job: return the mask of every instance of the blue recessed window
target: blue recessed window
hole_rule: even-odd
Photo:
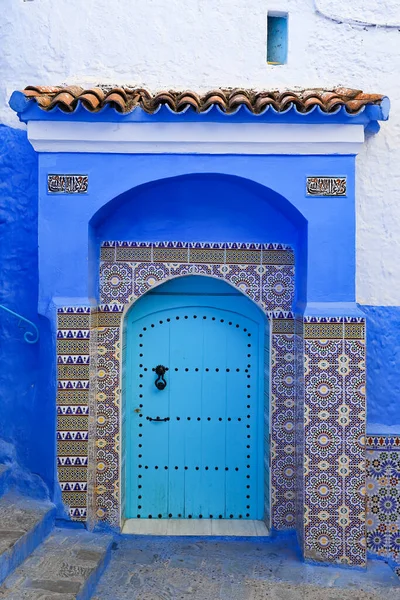
[[[267,16],[267,63],[273,65],[282,65],[287,63],[288,41],[288,17],[287,13],[271,13],[269,12]]]

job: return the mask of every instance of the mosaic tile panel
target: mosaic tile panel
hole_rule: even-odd
[[[365,509],[365,324],[361,317],[306,317],[304,322],[305,384],[305,402],[304,421],[305,425],[304,482],[304,550],[306,558],[327,562],[364,566],[366,558]]]
[[[120,489],[119,478],[120,424],[120,325],[122,318],[123,306],[120,305],[116,311],[114,307],[103,306],[98,309],[96,333],[98,342],[97,351],[96,423],[96,442],[95,459],[96,465],[95,488],[96,518],[100,520],[106,520],[112,524],[119,524],[119,493]]]
[[[296,491],[295,472],[295,376],[294,350],[294,320],[286,318],[272,320],[271,363],[271,461],[272,465],[271,482],[272,501],[271,506],[272,517],[271,521],[274,528],[278,530],[293,529],[295,525],[295,515],[296,511],[295,502]],[[280,321],[284,321],[283,327]]]
[[[264,339],[264,447],[268,447],[270,443],[270,424],[271,420],[270,407],[270,392],[271,374],[270,370],[271,354],[271,340],[270,321],[265,320]],[[268,528],[270,528],[272,520],[271,507],[271,488],[270,465],[270,453],[265,453],[263,458],[264,462],[264,520]]]
[[[160,283],[172,277],[194,274],[198,274],[221,278],[239,289],[267,311],[279,309],[291,311],[294,295],[294,251],[288,246],[280,244],[202,243],[166,242],[153,243],[115,242],[103,242],[101,250],[100,284],[101,302],[107,304],[116,302],[129,303]]]
[[[75,520],[87,520],[88,459],[89,380],[90,358],[90,307],[64,307],[57,310],[57,464],[58,476],[64,504],[68,506],[70,515]]]
[[[304,495],[304,453],[305,449],[304,422],[304,346],[303,317],[296,315],[295,319],[294,328],[295,364],[295,465],[296,507],[296,529],[300,546],[303,551],[304,545],[304,512],[305,508]]]
[[[367,460],[366,464],[367,476],[366,491],[367,489],[367,497],[366,522],[367,526],[367,544],[368,550],[400,565],[400,436],[387,435],[373,436],[367,436],[366,442],[367,450]]]

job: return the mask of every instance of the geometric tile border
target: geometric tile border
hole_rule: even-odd
[[[114,526],[120,526],[120,441],[121,373],[120,360],[121,352],[120,327],[122,320],[123,305],[101,306],[95,316],[97,341],[97,377],[95,393],[96,427],[95,461],[96,467],[94,478],[95,490],[94,505],[95,519],[105,521]]]
[[[365,386],[365,320],[359,317],[304,317],[305,382],[304,411],[304,470],[305,474],[303,494],[304,504],[304,554],[306,558],[326,562],[364,566],[366,559],[365,508],[365,443],[366,409]]]
[[[57,309],[57,461],[58,477],[61,488],[63,503],[69,507],[71,517],[76,520],[86,520],[87,514],[87,478],[88,454],[89,376],[90,354],[89,348],[90,332],[90,308],[84,307],[66,307]]]
[[[270,387],[271,395],[270,407],[271,441],[271,490],[272,524],[275,529],[280,530],[294,529],[296,520],[295,435],[295,366],[294,343],[294,315],[290,312],[290,318],[284,319],[272,319],[271,363],[271,383]]]
[[[388,434],[379,434],[375,435],[366,435],[366,447],[367,451],[380,450],[388,451],[391,450],[395,451],[400,449],[400,435]]]
[[[368,550],[400,565],[400,436],[386,435],[367,436],[367,509],[366,520],[367,528]]]
[[[304,515],[305,511],[304,490],[304,477],[305,467],[304,463],[305,441],[305,417],[304,384],[305,358],[304,349],[304,327],[303,316],[296,315],[295,322],[294,347],[295,361],[294,359],[295,371],[295,454],[294,458],[295,470],[295,486],[296,490],[295,511],[295,524],[299,543],[301,548],[304,548]]]
[[[157,283],[174,277],[192,274],[204,275],[223,279],[238,288],[268,312],[279,310],[288,311],[292,309],[294,294],[294,251],[288,246],[279,244],[199,243],[173,242],[145,243],[123,242],[104,242],[101,248],[100,279],[100,304],[125,304],[130,303],[141,296]]]

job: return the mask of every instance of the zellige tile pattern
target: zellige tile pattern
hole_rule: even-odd
[[[304,487],[305,516],[304,529],[304,550],[306,558],[328,562],[364,566],[366,559],[365,504],[365,324],[363,319],[358,317],[306,317],[304,325],[305,379],[305,442],[304,465],[305,472]]]
[[[400,564],[400,436],[392,435],[371,435],[366,438],[367,452],[367,512],[366,517],[368,550],[374,553],[387,558],[395,563]],[[396,571],[400,572],[400,568]]]
[[[87,516],[88,449],[89,382],[90,354],[90,307],[59,307],[57,311],[57,467],[63,502],[69,509],[70,516],[75,520],[86,520]]]

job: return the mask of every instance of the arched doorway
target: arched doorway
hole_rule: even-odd
[[[187,275],[162,284],[146,294],[134,304],[125,316],[123,344],[123,441],[125,497],[123,519],[199,519],[268,520],[269,508],[268,432],[264,431],[269,411],[269,329],[267,316],[251,300],[227,283],[208,277]]]
[[[198,173],[158,180],[131,189],[106,204],[90,221],[90,254],[93,275],[91,282],[94,297],[98,286],[98,305],[92,317],[97,329],[91,333],[91,347],[97,350],[90,363],[97,368],[90,385],[91,414],[97,417],[92,450],[96,466],[87,504],[94,518],[120,528],[125,515],[125,457],[123,427],[125,416],[122,412],[122,388],[123,332],[121,326],[130,307],[160,284],[183,276],[196,275],[224,281],[241,292],[268,314],[271,332],[271,368],[266,375],[271,374],[271,399],[270,426],[271,440],[270,491],[266,490],[265,514],[271,513],[272,528],[278,531],[295,527],[296,505],[294,413],[296,355],[301,369],[302,354],[294,350],[295,308],[299,299],[304,298],[306,277],[306,221],[287,199],[270,189],[243,178],[224,174]],[[99,265],[94,262],[98,255]]]

